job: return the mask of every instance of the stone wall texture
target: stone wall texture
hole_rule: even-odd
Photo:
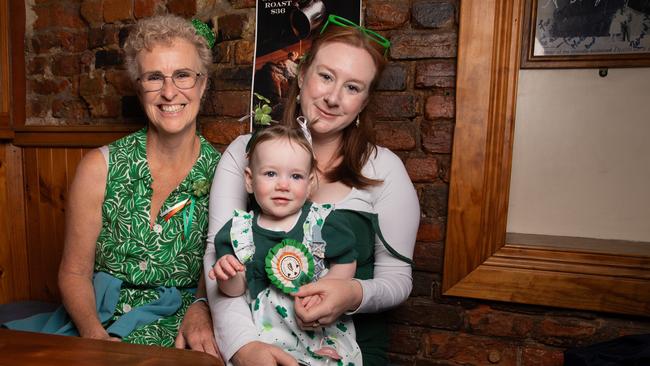
[[[378,142],[396,152],[403,160],[419,194],[422,214],[415,252],[414,288],[409,301],[391,312],[391,363],[399,365],[562,365],[564,349],[610,339],[627,334],[650,333],[650,320],[645,319],[542,307],[443,297],[440,293],[447,208],[449,176],[455,116],[455,82],[460,0],[365,0],[363,7],[365,25],[389,37],[393,44],[389,54],[390,62],[379,85],[379,91],[369,105],[375,116],[374,125]],[[210,71],[210,88],[199,117],[202,133],[221,150],[238,135],[247,131],[247,123],[237,121],[248,109],[254,44],[255,0],[32,0],[27,2],[26,56],[27,76],[27,125],[50,125],[143,124],[144,117],[122,64],[123,53],[120,47],[133,23],[141,18],[160,13],[170,12],[211,22],[218,35],[218,42],[213,51],[213,64]]]

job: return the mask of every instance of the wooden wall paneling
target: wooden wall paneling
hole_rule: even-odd
[[[13,145],[7,145],[8,164],[7,173],[8,180],[12,184],[8,187],[9,197],[9,206],[11,209],[11,225],[9,229],[11,241],[11,254],[13,275],[12,282],[14,286],[14,291],[12,301],[25,300],[29,298],[29,278],[25,218],[24,185],[24,177],[22,151],[23,150]]]
[[[25,183],[26,221],[29,228],[27,235],[28,244],[30,284],[30,298],[47,301],[60,301],[57,279],[58,268],[64,245],[65,215],[65,207],[69,188],[72,183],[77,166],[82,157],[89,149],[76,148],[40,147],[25,147],[24,151],[25,161]]]
[[[0,210],[2,210],[2,215],[0,215],[0,303],[6,303],[10,299],[13,292],[13,286],[11,282],[11,277],[6,275],[11,272],[11,254],[9,228],[11,224],[9,216],[10,210],[9,206],[8,187],[11,183],[7,181],[7,174],[6,170],[8,165],[7,160],[7,153],[6,148],[8,144],[0,144]]]
[[[24,203],[22,165],[21,150],[9,144],[0,144],[0,207],[3,212],[0,216],[0,304],[18,300],[24,300],[29,298],[29,284],[26,245]]]
[[[58,288],[56,276],[51,275],[57,273],[61,253],[56,250],[62,246],[57,241],[58,228],[56,226],[60,200],[58,196],[59,186],[57,179],[59,169],[65,169],[65,165],[59,167],[59,162],[55,165],[55,148],[38,148],[36,154],[39,191],[38,205],[40,241],[28,244],[33,247],[33,253],[37,256],[36,261],[40,265],[29,267],[32,272],[33,289],[37,298],[46,300],[58,298]]]
[[[39,213],[39,199],[40,192],[39,187],[37,149],[33,148],[23,148],[23,155],[24,176],[25,196],[25,212],[26,234],[29,272],[30,276],[30,299],[38,299],[33,295],[35,294],[34,287],[37,282],[37,280],[31,276],[41,264],[35,260],[38,258],[34,243],[41,243],[41,237],[39,227],[40,222]]]
[[[76,147],[93,148],[107,144],[138,130],[144,125],[106,125],[104,126],[67,126],[63,127],[57,126],[24,126],[15,129],[15,135],[14,144],[18,146],[27,147],[60,147],[65,148]]]

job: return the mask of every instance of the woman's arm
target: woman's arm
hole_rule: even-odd
[[[77,168],[75,177],[69,191],[67,202],[64,249],[58,275],[58,281],[64,306],[75,324],[81,336],[86,338],[119,340],[116,338],[110,337],[99,321],[96,310],[95,298],[92,280],[94,269],[96,242],[102,227],[102,210],[107,174],[107,167],[103,156],[99,150],[92,150],[82,159]]]
[[[215,340],[213,331],[210,310],[207,304],[203,301],[196,301],[189,306],[182,320],[175,342],[175,348],[184,349],[188,347],[193,350],[205,352],[221,359]],[[195,296],[197,299],[206,298],[205,281],[201,273]]]
[[[378,216],[380,228],[384,237],[390,246],[403,256],[412,259],[420,218],[420,210],[418,197],[414,187],[402,162],[396,155],[386,148],[379,148],[378,155],[372,162],[376,177],[383,180],[382,185],[369,189],[372,193],[372,205]],[[398,259],[388,252],[382,243],[375,242],[375,253],[374,278],[370,280],[361,280],[362,294],[362,302],[354,312],[373,313],[387,310],[400,304],[407,299],[412,289],[412,266]]]

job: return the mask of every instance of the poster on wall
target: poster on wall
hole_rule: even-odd
[[[298,64],[301,58],[310,48],[312,38],[320,32],[330,14],[335,14],[351,20],[359,24],[361,17],[361,0],[303,0],[283,1],[257,0],[256,30],[254,60],[254,69],[251,98],[251,130],[261,124],[267,124],[272,120],[278,121],[281,117],[286,103],[292,102],[287,100],[287,96],[290,84],[296,76]]]

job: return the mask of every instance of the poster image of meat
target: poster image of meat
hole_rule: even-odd
[[[254,69],[251,102],[251,129],[260,124],[268,124],[270,120],[280,120],[285,104],[296,101],[287,101],[287,96],[291,82],[296,77],[298,65],[302,56],[309,50],[312,38],[319,34],[329,15],[334,14],[347,18],[358,24],[361,16],[361,0],[303,0],[283,1],[257,0],[257,6]]]

